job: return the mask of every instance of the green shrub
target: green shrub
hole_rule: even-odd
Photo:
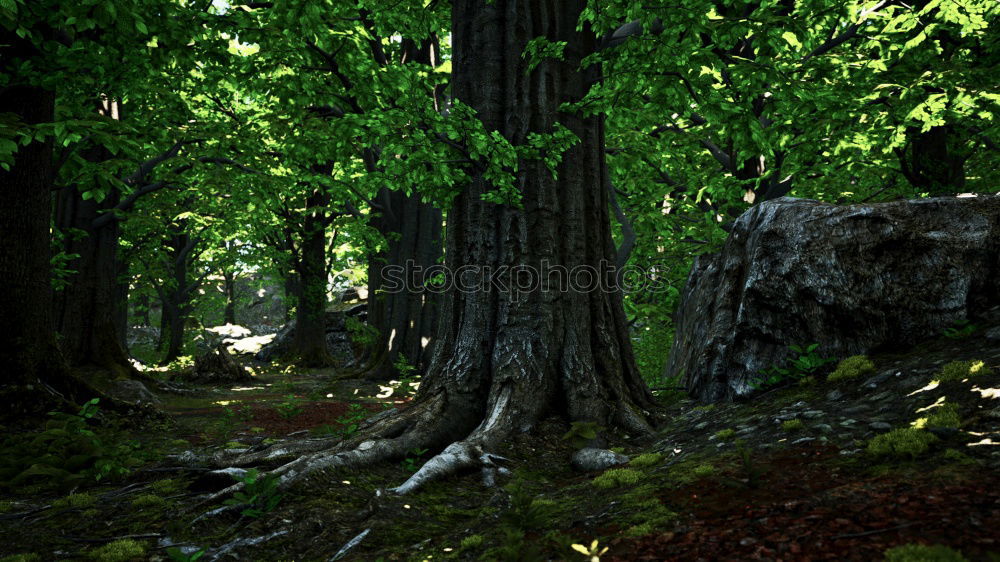
[[[941,545],[928,546],[919,544],[908,544],[890,548],[884,552],[886,562],[967,562],[967,559],[959,552],[945,546]]]
[[[975,376],[988,375],[992,373],[982,360],[971,360],[969,361],[954,361],[945,365],[935,379],[936,381],[941,382],[954,381],[961,380]]]
[[[836,368],[826,379],[830,382],[835,382],[855,379],[863,375],[870,374],[875,371],[875,365],[866,355],[856,355],[844,359],[840,361]]]
[[[718,431],[715,435],[715,438],[719,440],[727,440],[731,439],[735,436],[736,430],[729,428]]]
[[[867,449],[868,453],[877,456],[908,457],[912,459],[926,452],[932,442],[936,441],[936,437],[932,434],[914,427],[894,429],[887,433],[876,436],[870,440]]]
[[[662,455],[658,453],[645,453],[647,454],[638,455],[629,462],[629,465],[634,467],[641,468],[649,467],[658,464],[662,461]]]
[[[102,562],[125,562],[135,559],[144,557],[146,552],[146,548],[143,544],[131,539],[122,539],[107,544],[90,552],[89,557],[94,560]]]
[[[608,470],[592,480],[593,485],[599,488],[606,489],[622,486],[637,484],[641,478],[641,473],[633,469],[627,468],[616,468]]]
[[[802,420],[796,419],[787,420],[782,423],[782,428],[786,431],[797,431],[801,430],[805,428],[804,424]]]

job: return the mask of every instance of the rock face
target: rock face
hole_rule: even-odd
[[[243,382],[251,380],[251,376],[243,366],[234,357],[225,344],[219,344],[212,352],[196,357],[194,368],[190,373],[183,377],[193,382],[208,383],[220,383]]]
[[[789,345],[821,344],[818,351],[822,356],[839,358],[897,346],[907,346],[939,334],[957,321],[968,319],[1000,301],[1000,196],[953,197],[843,206],[784,197],[751,208],[738,219],[721,253],[699,256],[691,270],[675,319],[676,334],[665,375],[681,377],[691,395],[707,402],[750,394],[748,383],[760,371],[786,362]]]
[[[353,366],[356,360],[346,324],[346,319],[350,317],[362,321],[366,319],[367,303],[358,303],[339,310],[327,310],[325,319],[327,347],[332,357],[344,361],[344,367]],[[293,348],[295,324],[294,319],[279,330],[273,340],[262,348],[255,356],[256,360],[267,361],[288,356]]]

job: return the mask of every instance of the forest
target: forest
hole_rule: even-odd
[[[0,562],[64,560],[862,560],[917,561],[1000,560],[1000,122],[1000,4],[986,0],[155,0],[0,0],[0,429]]]

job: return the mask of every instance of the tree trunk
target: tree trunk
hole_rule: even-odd
[[[367,377],[374,379],[387,379],[397,374],[393,365],[401,355],[422,374],[426,370],[433,348],[432,344],[436,323],[436,305],[439,295],[435,292],[412,290],[408,287],[396,287],[402,278],[413,280],[415,274],[437,264],[442,252],[441,243],[442,219],[441,211],[429,203],[422,202],[417,194],[409,195],[383,188],[377,195],[376,202],[384,209],[369,221],[387,240],[387,248],[370,258],[368,269],[368,323],[380,334],[365,368]]]
[[[93,225],[96,218],[118,203],[118,193],[114,189],[100,203],[93,199],[85,200],[76,186],[66,186],[58,192],[54,224],[65,234],[63,251],[80,256],[68,264],[76,272],[69,278],[69,284],[55,295],[55,329],[60,334],[63,353],[71,366],[95,368],[108,371],[115,378],[128,377],[134,374],[122,343],[124,335],[121,331],[121,315],[125,305],[120,299],[122,295],[119,279],[122,267],[117,255],[120,230],[118,221],[113,220],[95,229]]]
[[[3,320],[0,350],[0,365],[4,374],[0,388],[0,400],[4,405],[0,418],[18,419],[23,416],[45,412],[59,402],[58,393],[69,399],[84,398],[73,394],[74,385],[58,348],[52,326],[52,293],[50,283],[50,240],[51,192],[54,177],[52,141],[48,138],[18,147],[10,171],[0,169],[0,182],[5,192],[0,207],[0,271],[4,271],[4,285],[0,295],[0,316]],[[0,89],[0,108],[15,115],[26,124],[49,123],[54,119],[54,92],[31,86],[9,85]],[[24,42],[7,32],[0,32],[0,55],[15,55]]]
[[[339,467],[355,468],[383,460],[402,457],[415,447],[444,449],[393,492],[407,493],[459,469],[493,465],[496,457],[489,452],[515,433],[532,430],[546,415],[557,414],[572,422],[593,422],[608,430],[648,435],[655,401],[636,369],[615,275],[601,266],[614,260],[607,192],[602,118],[559,112],[559,104],[581,100],[600,69],[579,70],[580,60],[594,50],[596,40],[588,30],[575,31],[585,0],[457,0],[453,1],[453,81],[456,98],[472,107],[489,131],[498,131],[516,146],[524,143],[529,133],[549,133],[558,121],[581,140],[563,155],[555,177],[538,161],[521,161],[514,182],[521,192],[523,208],[486,202],[481,197],[494,189],[474,166],[471,179],[448,213],[446,264],[452,273],[463,267],[480,269],[521,266],[544,273],[555,268],[591,268],[602,288],[583,287],[586,275],[578,277],[573,285],[515,292],[495,287],[472,290],[468,287],[477,275],[463,276],[464,289],[452,285],[442,302],[434,355],[415,402],[401,413],[380,418],[354,438],[329,451],[300,457],[274,470],[282,488],[313,471]],[[564,61],[548,59],[529,73],[521,54],[529,39],[539,36],[566,43]],[[290,453],[289,449],[250,454],[237,462],[248,462]],[[238,484],[215,495],[220,498],[240,488]]]
[[[328,202],[328,196],[316,190],[306,201],[310,210],[304,222],[303,237],[298,273],[299,289],[297,308],[295,334],[295,351],[301,365],[311,367],[320,367],[332,365],[334,361],[328,350],[326,340],[325,311],[327,304],[326,241],[325,208]]]
[[[188,259],[198,242],[185,232],[181,231],[171,235],[169,242],[172,260],[171,268],[172,280],[163,288],[162,297],[161,336],[161,348],[165,343],[166,349],[161,364],[165,365],[177,359],[183,354],[184,330],[191,310],[190,297],[193,288],[188,279]]]
[[[223,272],[226,301],[224,313],[224,324],[236,324],[235,313],[236,288],[235,275],[233,272],[227,270]]]

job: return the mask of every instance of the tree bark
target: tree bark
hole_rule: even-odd
[[[310,210],[304,222],[301,256],[298,262],[298,295],[294,346],[301,365],[311,367],[322,367],[332,365],[334,361],[328,350],[326,341],[325,311],[327,303],[326,244],[326,223],[325,208],[328,203],[328,195],[317,190],[307,198],[307,205]]]
[[[224,324],[236,324],[235,311],[236,289],[235,274],[227,269],[223,271],[224,286],[226,301],[224,312]]]
[[[435,292],[421,290],[414,285],[422,280],[423,275],[414,276],[436,264],[441,255],[442,212],[432,204],[423,202],[417,194],[407,195],[401,192],[382,188],[374,201],[383,209],[370,220],[371,226],[379,231],[387,241],[387,248],[370,257],[368,269],[368,322],[379,334],[366,366],[366,377],[373,379],[387,379],[397,374],[394,364],[401,355],[422,374],[426,370],[433,348],[432,342],[436,325],[436,306],[439,295]],[[403,276],[411,281],[410,287],[395,287]],[[386,278],[391,275],[397,279]]]
[[[51,191],[54,179],[52,138],[18,147],[10,171],[0,169],[0,184],[5,190],[0,204],[0,271],[4,271],[4,286],[0,294],[0,316],[3,320],[0,330],[0,362],[4,375],[0,388],[0,400],[4,405],[0,418],[14,419],[47,411],[62,398],[77,399],[73,392],[76,388],[62,358],[52,327],[52,305],[49,221],[51,213]],[[16,84],[0,88],[0,106],[26,124],[48,123],[54,120],[55,97],[53,92],[37,87]],[[24,42],[7,32],[0,32],[1,55],[16,55]]]

